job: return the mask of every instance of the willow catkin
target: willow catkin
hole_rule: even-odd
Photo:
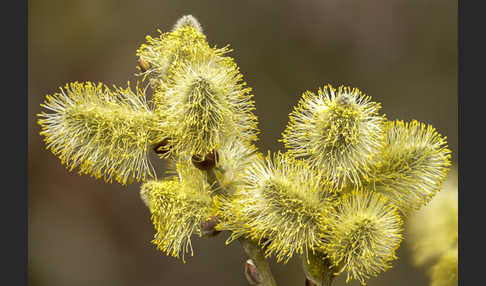
[[[320,230],[325,227],[323,217],[333,193],[323,186],[316,175],[305,162],[293,158],[287,154],[277,153],[272,156],[268,154],[264,159],[262,155],[248,168],[242,178],[244,186],[237,191],[234,197],[227,199],[221,199],[218,204],[221,221],[219,229],[233,231],[229,242],[241,236],[253,239],[263,244],[267,255],[275,254],[278,261],[287,261],[295,254],[305,254],[314,250],[318,244]]]
[[[371,98],[355,88],[341,86],[337,90],[329,84],[318,90],[317,95],[308,91],[304,93],[298,105],[289,116],[290,121],[284,133],[282,140],[291,153],[297,157],[306,157],[316,169],[320,170],[324,177],[339,190],[349,184],[361,186],[361,179],[372,156],[376,154],[382,145],[384,117],[378,114],[381,104],[370,101]]]
[[[446,138],[441,136],[432,126],[414,120],[410,122],[398,121],[387,122],[384,148],[376,159],[376,163],[371,167],[370,185],[377,191],[388,197],[404,214],[413,209],[418,209],[429,202],[440,188],[448,172],[450,164],[450,151],[447,146]]]
[[[402,239],[402,220],[394,205],[390,204],[387,198],[380,194],[363,190],[356,190],[340,197],[334,211],[329,212],[329,231],[322,232],[325,252],[334,265],[338,268],[338,272],[346,272],[346,282],[352,278],[358,280],[365,285],[364,280],[390,268],[389,261],[396,259],[395,252],[399,246]]]
[[[81,83],[75,82],[66,85],[60,92],[53,95],[48,95],[46,100],[41,106],[50,112],[41,112],[38,122],[41,126],[43,136],[47,146],[70,170],[79,167],[81,172],[111,182],[115,180],[123,184],[134,180],[143,181],[154,176],[153,168],[148,159],[148,152],[152,143],[164,134],[164,123],[160,121],[156,114],[150,110],[146,102],[142,91],[138,89],[134,93],[129,87],[125,89],[117,88],[113,92],[101,83],[96,84],[89,82]]]

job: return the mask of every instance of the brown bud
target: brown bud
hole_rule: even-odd
[[[164,155],[170,151],[170,140],[169,138],[165,138],[160,142],[152,146],[155,153],[162,155]]]
[[[141,71],[141,72],[145,72],[150,68],[150,64],[145,61],[141,58],[139,58],[138,61],[139,67]]]
[[[192,162],[195,167],[201,170],[205,171],[215,167],[219,158],[217,151],[213,151],[205,155],[204,160],[200,155],[196,154],[192,156]]]
[[[259,272],[253,260],[252,259],[248,259],[245,264],[245,275],[248,281],[251,285],[257,285],[261,283],[261,280]]]
[[[218,223],[218,221],[216,217],[214,216],[208,220],[202,223],[201,226],[201,230],[204,236],[205,235],[211,237],[217,236],[217,235],[222,232],[215,229],[215,228]]]

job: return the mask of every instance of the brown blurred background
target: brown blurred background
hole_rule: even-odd
[[[139,183],[124,187],[68,172],[54,155],[45,150],[36,121],[44,95],[56,92],[59,86],[72,81],[92,81],[125,86],[127,81],[135,82],[136,50],[147,35],[157,36],[157,27],[166,32],[181,15],[192,14],[201,22],[210,44],[220,46],[230,44],[234,50],[231,54],[239,65],[247,83],[254,91],[261,132],[258,144],[262,151],[283,149],[283,145],[277,141],[287,122],[288,114],[306,89],[314,91],[326,83],[356,86],[381,104],[389,119],[418,120],[431,124],[447,137],[453,153],[453,161],[457,162],[458,123],[457,102],[457,2],[450,0],[384,0],[352,1],[348,0],[284,1],[253,0],[249,1],[73,0],[29,0],[29,75],[29,278],[31,286],[68,286],[87,285],[93,286],[228,285],[248,285],[243,274],[244,253],[237,243],[225,246],[225,236],[210,240],[194,238],[195,257],[188,257],[186,265],[157,251],[150,242],[153,232],[149,212],[138,196]],[[368,281],[368,285],[429,285],[428,279],[423,271],[412,266],[406,240],[400,248],[392,269]],[[294,259],[286,265],[277,264],[272,260],[272,267],[279,285],[305,285],[299,260]],[[164,162],[154,159],[154,163],[161,173],[164,169]],[[333,285],[346,285],[342,275]],[[354,281],[347,285],[360,285]]]

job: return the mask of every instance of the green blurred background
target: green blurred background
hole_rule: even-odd
[[[187,258],[187,264],[158,252],[150,242],[153,234],[149,211],[139,198],[139,183],[124,187],[67,171],[56,157],[46,150],[39,133],[36,117],[45,95],[58,91],[58,87],[72,81],[92,81],[125,86],[128,80],[135,82],[136,50],[144,41],[145,35],[157,36],[157,28],[167,32],[181,15],[192,14],[200,21],[211,45],[223,46],[229,43],[234,50],[231,54],[238,64],[248,85],[253,88],[261,133],[257,146],[263,151],[284,150],[283,144],[277,142],[286,125],[289,113],[305,90],[315,91],[326,83],[356,86],[382,104],[382,110],[389,119],[418,120],[431,124],[449,139],[453,162],[457,162],[458,123],[457,102],[457,0],[382,0],[352,1],[348,0],[290,1],[191,1],[39,0],[29,1],[28,59],[29,121],[29,286],[68,286],[201,285],[248,285],[243,274],[244,253],[237,243],[225,246],[225,237],[210,239],[193,238],[195,256]],[[392,269],[368,281],[368,285],[429,285],[425,272],[412,265],[406,239],[400,247]],[[272,267],[279,285],[305,285],[299,259],[294,259],[285,265],[275,263],[272,258]],[[161,173],[164,169],[164,163],[154,157],[153,163]],[[332,285],[346,285],[342,275]],[[354,280],[347,285],[360,285]]]

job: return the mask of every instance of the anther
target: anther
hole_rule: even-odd
[[[145,72],[150,68],[150,64],[145,61],[141,58],[139,58],[138,61],[139,66],[141,71],[144,72]]]

